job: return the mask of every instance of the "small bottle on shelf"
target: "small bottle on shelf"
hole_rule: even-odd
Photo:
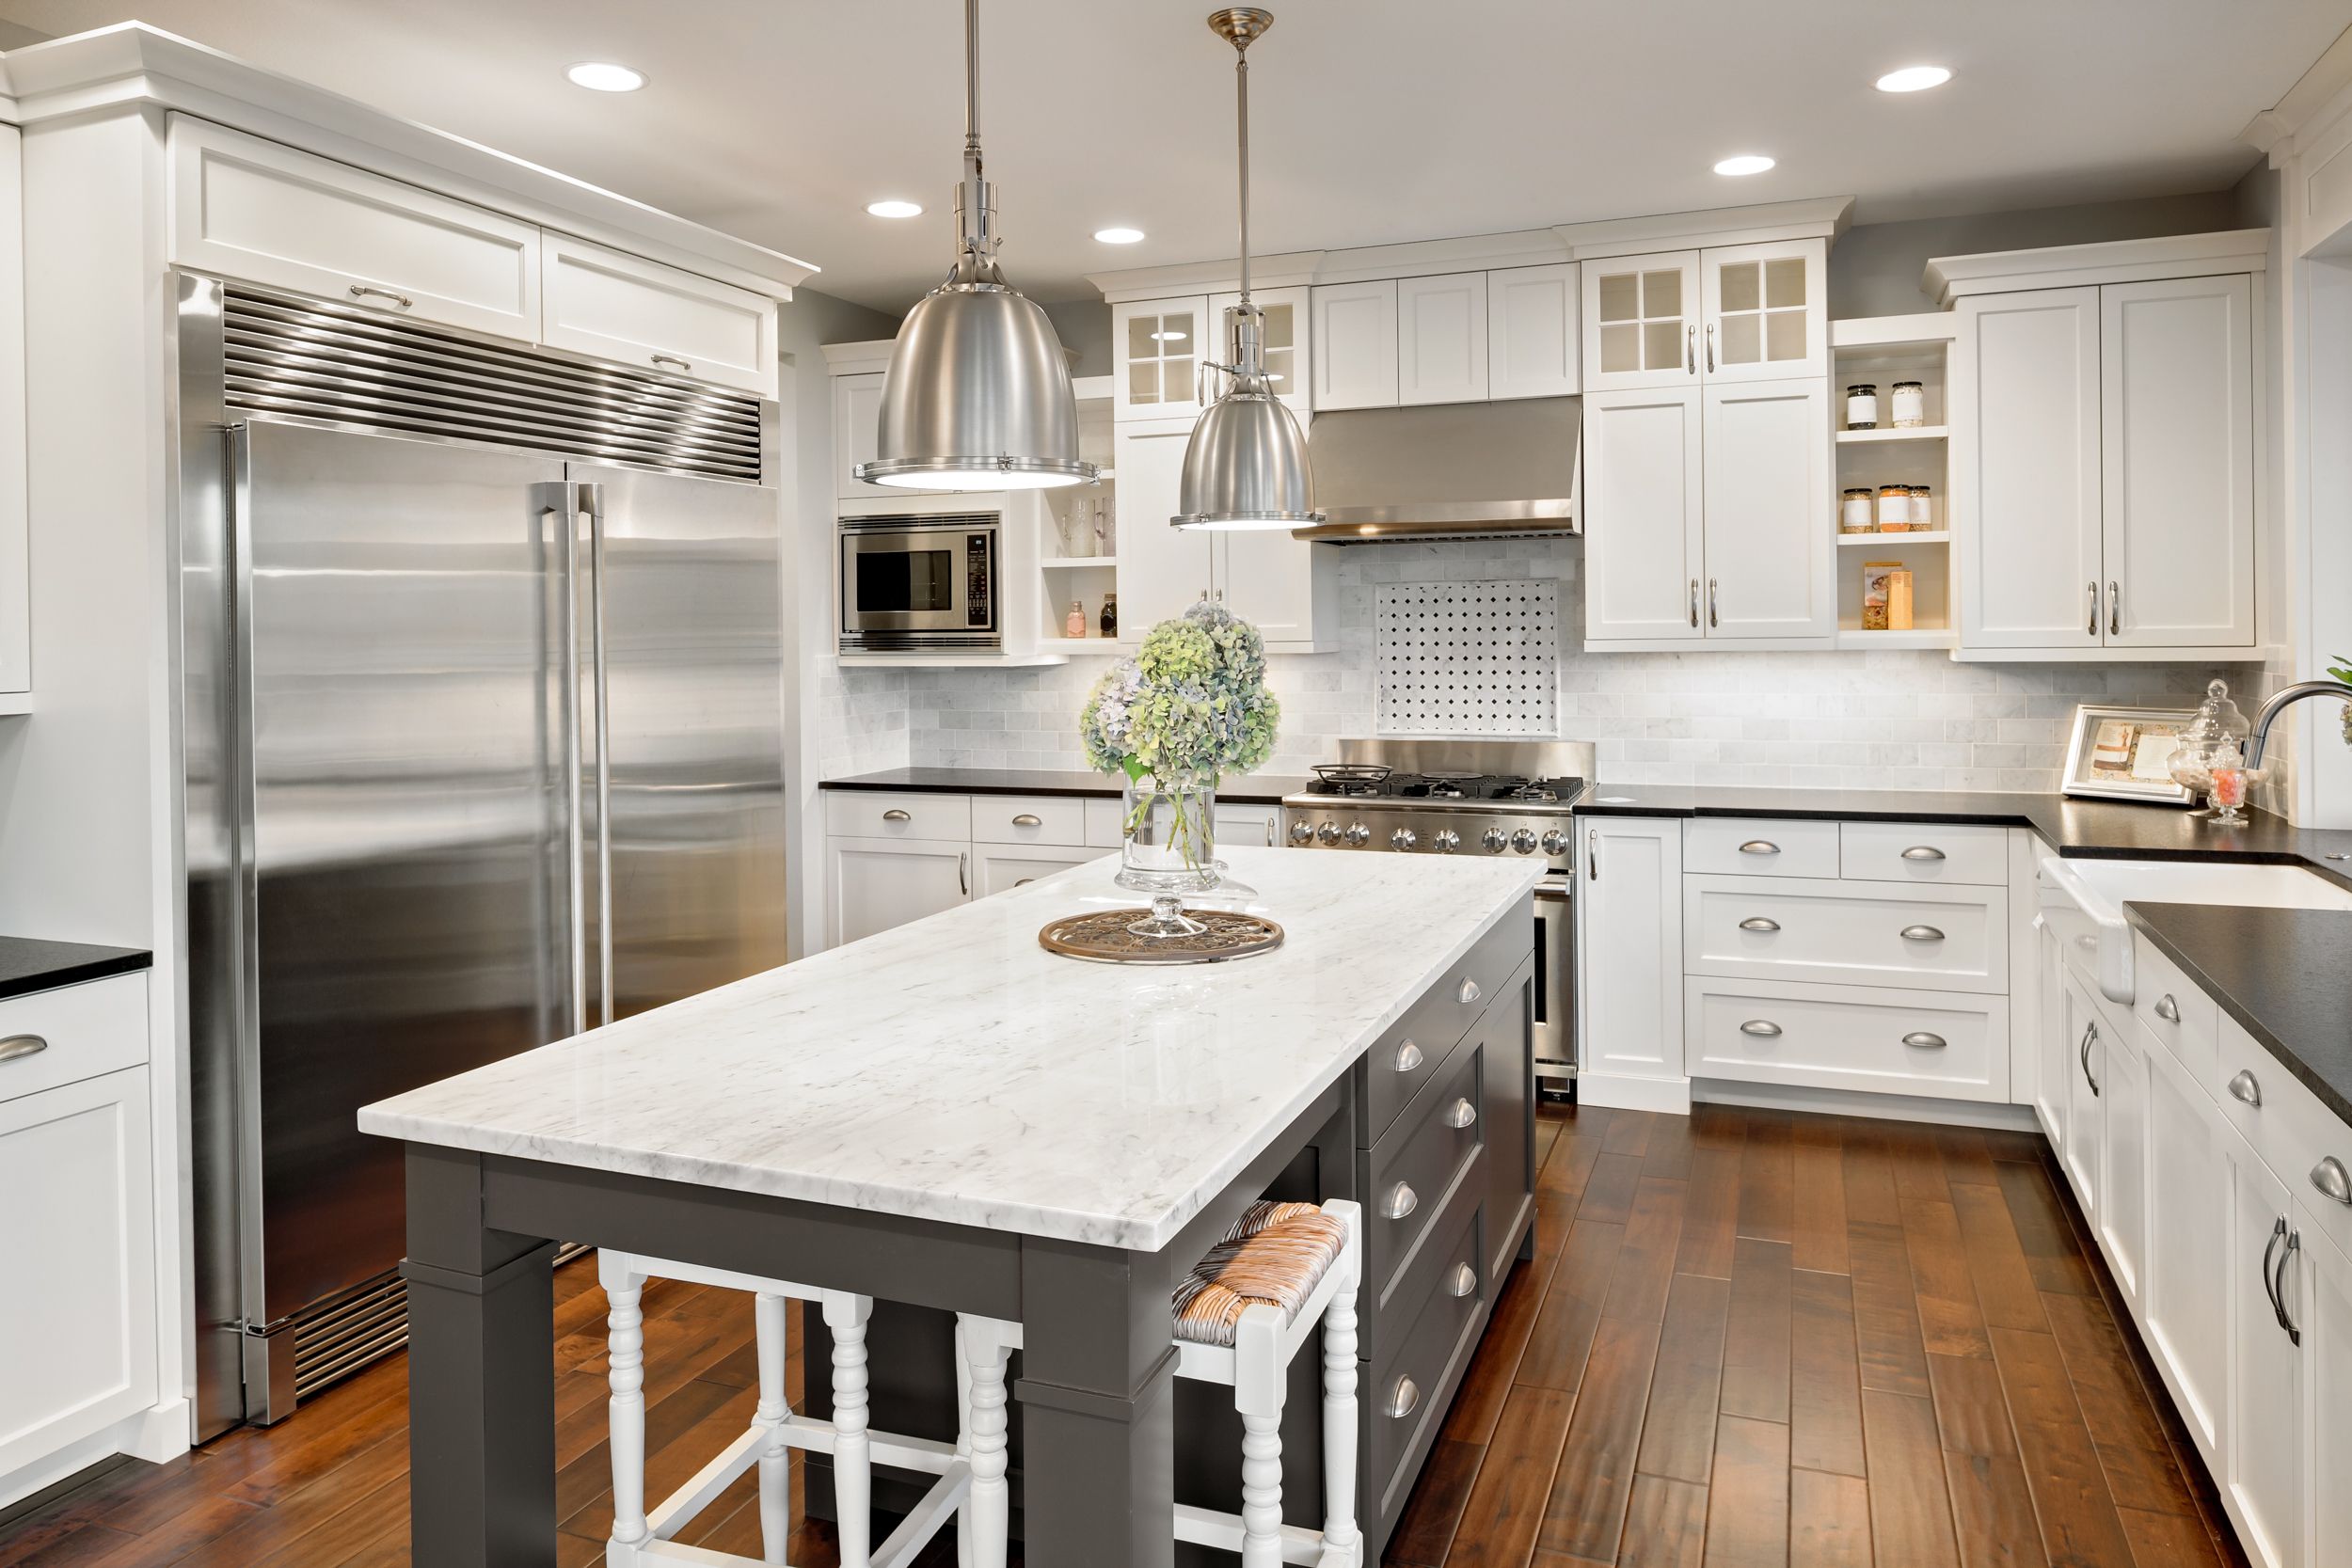
[[[1118,631],[1118,614],[1115,594],[1105,594],[1100,614],[1101,635],[1106,639],[1116,638]]]
[[[1064,631],[1066,637],[1076,640],[1087,636],[1087,619],[1081,600],[1073,599],[1065,621]]]

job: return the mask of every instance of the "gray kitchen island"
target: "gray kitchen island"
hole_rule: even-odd
[[[439,1568],[541,1568],[556,1552],[550,1271],[559,1238],[850,1291],[897,1305],[1020,1321],[1025,1340],[1017,1384],[1025,1561],[1035,1568],[1156,1568],[1173,1562],[1177,1450],[1168,1295],[1181,1276],[1260,1195],[1359,1197],[1365,1210],[1359,1517],[1375,1561],[1488,1316],[1500,1278],[1531,1237],[1533,1146],[1528,997],[1536,866],[1520,862],[1309,854],[1229,849],[1232,871],[1288,935],[1272,955],[1201,967],[1111,966],[1057,958],[1037,945],[1043,923],[1088,907],[1130,903],[1106,859],[367,1107],[361,1130],[407,1143],[414,1554]],[[1213,1465],[1238,1493],[1237,1447]],[[1285,1447],[1311,1464],[1311,1426]],[[1285,1495],[1311,1501],[1303,1473]]]

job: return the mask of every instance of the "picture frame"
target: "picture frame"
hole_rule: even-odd
[[[2166,765],[2174,743],[2194,718],[2196,710],[2084,704],[2076,706],[2061,786],[2062,795],[2186,806],[2195,804],[2196,793],[2169,779]]]

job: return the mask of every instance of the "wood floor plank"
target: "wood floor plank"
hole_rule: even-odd
[[[1441,1431],[1445,1438],[1482,1445],[1490,1440],[1542,1308],[1549,1276],[1536,1260],[1515,1262],[1498,1297],[1487,1327],[1461,1382]]]
[[[1924,1343],[1931,1354],[1989,1357],[1991,1350],[1954,1205],[1947,1199],[1900,1199],[1905,1238]]]
[[[1987,1325],[2039,1332],[2048,1326],[2041,1292],[2025,1256],[2005,1195],[1998,1185],[1994,1185],[1955,1184],[1952,1188],[1953,1201],[1980,1311]]]
[[[1788,1113],[1750,1110],[1741,1164],[1739,1235],[1783,1243],[1791,1242],[1793,1233],[1793,1142]]]
[[[1790,1418],[1791,1345],[1791,1245],[1744,1235],[1737,1243],[1724,1363],[1722,1405],[1723,1413],[1787,1424]]]
[[[2222,1555],[2201,1521],[2124,1507],[2118,1512],[2137,1568],[2221,1568]]]
[[[1790,1476],[1789,1568],[1873,1568],[1867,1482],[1857,1476],[1829,1474],[1797,1467]]]
[[[1791,1455],[1793,1465],[1858,1478],[1866,1474],[1856,1339],[1850,1278],[1840,1275],[1797,1271],[1791,1280]]]
[[[1849,1225],[1851,1262],[1852,1300],[1862,1386],[1922,1399],[1930,1394],[1916,1296],[1914,1292],[1907,1247],[1900,1226],[1855,1220]]]
[[[2042,1304],[2091,1439],[2103,1447],[2127,1447],[2169,1457],[2171,1446],[2124,1340],[2124,1334],[2100,1299],[2052,1293]]]
[[[1579,1220],[1573,1229],[1516,1372],[1516,1381],[1573,1393],[1580,1386],[1624,1236],[1624,1227]]]
[[[1693,1104],[1691,1117],[1694,1148],[1700,1149],[1737,1150],[1743,1146],[1747,1128],[1747,1112],[1741,1107],[1711,1102]]]
[[[1730,1283],[1702,1275],[1675,1275],[1665,1311],[1636,1465],[1637,1472],[1706,1485],[1717,1439],[1718,1401],[1724,1374],[1725,1322],[1732,1291]]]
[[[1833,1117],[1799,1117],[1792,1129],[1792,1266],[1797,1269],[1843,1274],[1849,1271],[1842,1127]]]
[[[1705,1486],[1651,1475],[1638,1475],[1635,1479],[1620,1549],[1615,1560],[1617,1568],[1701,1568],[1706,1536],[1708,1491]]]
[[[2039,1164],[1998,1162],[1994,1167],[2019,1243],[2035,1283],[2041,1291],[2084,1296],[2098,1294],[2095,1275],[2075,1240],[2064,1208],[2046,1167]]]
[[[1885,1122],[1851,1118],[1842,1123],[1842,1149],[1846,1207],[1850,1227],[1856,1223],[1897,1225],[1901,1221]]]
[[[1949,1453],[1997,1457],[2016,1455],[2017,1450],[1998,1367],[1989,1358],[1931,1354],[1929,1359],[1933,1400],[1942,1447]]]
[[[1933,1129],[1918,1123],[1905,1121],[1886,1123],[1887,1148],[1899,1197],[1932,1201],[1949,1201],[1949,1190]]]
[[[1873,1537],[1879,1560],[1892,1568],[1957,1568],[1958,1555],[1950,1503],[1931,1400],[1867,1387],[1862,1394]]]
[[[1677,1248],[1686,1186],[1682,1181],[1645,1177],[1640,1183],[1602,1314],[1655,1322],[1663,1316]]]
[[[1384,1560],[1400,1568],[1443,1568],[1447,1553],[1460,1525],[1470,1491],[1486,1450],[1478,1445],[1442,1438],[1435,1443],[1396,1525],[1384,1554]]]
[[[1645,1176],[1687,1180],[1696,1147],[1690,1117],[1663,1116],[1653,1121],[1644,1160]]]
[[[1658,1323],[1604,1316],[1600,1323],[1547,1503],[1538,1543],[1545,1550],[1604,1561],[1613,1560],[1621,1537],[1659,1338]]]
[[[2042,1547],[2032,1501],[2019,1461],[2013,1456],[1946,1453],[1945,1461],[1963,1568],[2046,1568],[2047,1559]]]
[[[1647,1154],[1652,1128],[1661,1117],[1653,1113],[1621,1110],[1614,1112],[1604,1138],[1604,1153],[1623,1154],[1640,1158]]]
[[[2053,1561],[2089,1568],[2128,1568],[2131,1558],[2100,1461],[2083,1418],[2056,1339],[2050,1335],[1994,1329],[1993,1340],[2043,1542]]]
[[[1732,1268],[1736,1237],[1742,1151],[1739,1147],[1722,1148],[1702,1145],[1693,1148],[1687,1185],[1682,1235],[1676,1265],[1677,1272],[1729,1279]]]
[[[1998,1185],[1993,1159],[1981,1130],[1954,1126],[1936,1126],[1932,1131],[1947,1186],[1977,1185]]]
[[[1592,1175],[1587,1181],[1576,1217],[1608,1223],[1625,1224],[1629,1220],[1643,1174],[1640,1156],[1603,1153],[1596,1160]]]
[[[1538,1531],[1547,1526],[1546,1511],[1577,1398],[1553,1389],[1522,1386],[1512,1389],[1469,1494],[1461,1527],[1454,1532],[1444,1560],[1445,1568],[1524,1568],[1534,1548]]]
[[[1791,1485],[1787,1426],[1727,1415],[1721,1418],[1713,1478],[1709,1490],[1705,1561],[1708,1568],[1787,1568]]]

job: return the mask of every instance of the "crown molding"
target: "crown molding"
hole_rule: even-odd
[[[787,301],[794,287],[819,271],[816,266],[466,139],[413,122],[135,21],[29,46],[0,55],[1,117],[24,127],[153,106],[184,113]]]
[[[1925,289],[1944,308],[1967,295],[2047,288],[2267,271],[2271,230],[2258,229],[1933,258],[1925,265]]]
[[[1235,292],[1239,286],[1238,257],[1086,274],[1087,281],[1100,291],[1104,300],[1113,303],[1185,295]],[[1322,279],[1318,270],[1327,252],[1305,251],[1251,258],[1251,281],[1253,290],[1303,286]]]
[[[840,375],[886,372],[896,345],[895,338],[847,342],[825,343],[819,346],[830,374]]]
[[[1853,197],[1830,198],[1649,215],[1558,226],[1552,231],[1576,261],[1700,246],[1770,242],[1802,238],[1836,239],[1850,226]]]
[[[2345,90],[2352,87],[2352,27],[2348,27],[2330,43],[2273,107],[2256,113],[2241,132],[2240,138],[2271,156],[2275,166],[2282,155],[2277,150],[2284,144],[2291,144],[2308,131],[2320,131],[2341,116],[2351,100]]]

